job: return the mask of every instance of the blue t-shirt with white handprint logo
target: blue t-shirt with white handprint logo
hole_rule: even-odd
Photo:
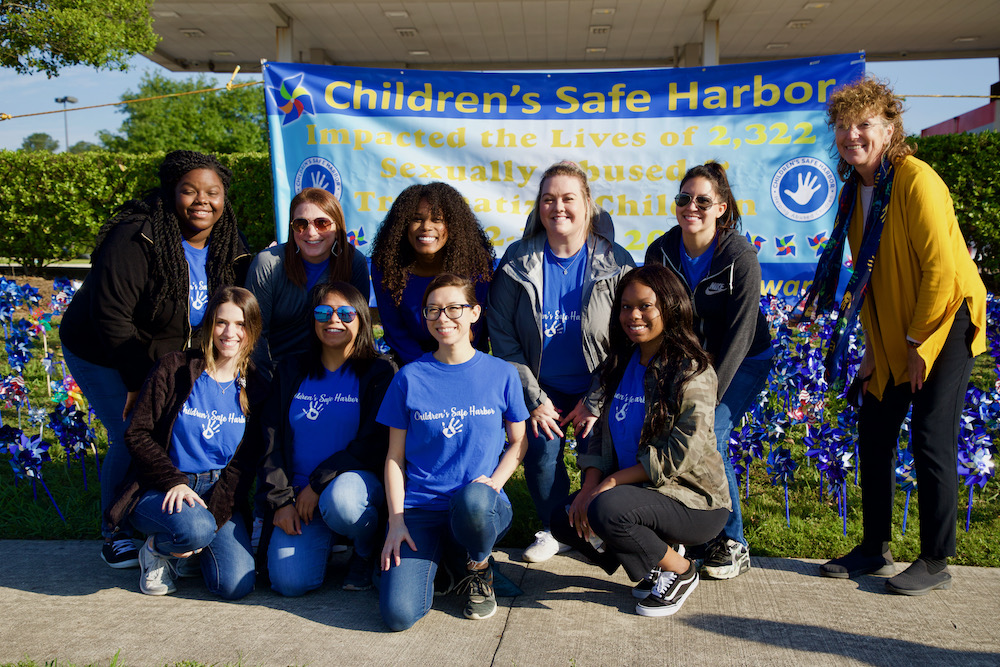
[[[546,386],[573,395],[578,395],[588,390],[591,382],[590,374],[583,352],[581,317],[583,286],[586,274],[588,249],[585,244],[572,258],[559,258],[554,255],[546,242],[544,251],[543,272],[542,317],[543,333],[539,380]]]
[[[203,319],[209,297],[207,272],[206,268],[209,246],[207,242],[202,249],[194,248],[185,240],[181,240],[189,270],[189,321],[192,328],[200,325]]]
[[[615,391],[608,417],[608,426],[619,465],[619,469],[629,468],[637,463],[638,446],[645,417],[645,401],[643,381],[646,368],[639,362],[639,350],[636,348]]]
[[[438,362],[430,352],[404,367],[394,377],[385,395],[377,417],[379,423],[407,431],[405,443],[406,485],[404,507],[447,511],[450,498],[457,491],[481,475],[490,476],[495,470],[504,449],[503,421],[520,422],[530,417],[524,403],[521,382],[514,366],[507,362],[477,351],[471,360],[461,364],[450,365]]]
[[[197,378],[187,399],[179,412],[172,431],[170,457],[175,466],[184,473],[199,473],[226,468],[244,435],[246,420],[239,403],[238,390],[234,381],[220,384],[205,371]]]
[[[302,381],[290,404],[288,419],[292,437],[292,449],[291,466],[293,488],[300,489],[307,485],[311,474],[319,464],[334,454],[344,449],[356,437],[360,422],[359,378],[347,363],[333,372],[325,371],[319,379],[307,377]]]

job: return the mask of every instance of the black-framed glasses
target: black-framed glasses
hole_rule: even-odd
[[[296,218],[291,221],[291,225],[294,231],[300,233],[304,232],[308,227],[310,223],[315,227],[318,232],[324,232],[331,228],[334,224],[333,220],[326,218],[318,218],[310,220],[305,218]]]
[[[684,208],[688,207],[693,199],[697,208],[701,210],[707,210],[716,203],[712,198],[705,195],[692,196],[692,195],[685,193],[680,193],[674,196],[675,203],[680,208]]]
[[[322,323],[330,321],[335,311],[338,318],[342,323],[351,323],[357,316],[357,310],[350,306],[341,306],[334,308],[328,305],[320,305],[315,307],[313,313],[315,321]]]
[[[472,308],[472,304],[451,304],[443,308],[432,306],[423,308],[422,313],[426,320],[431,321],[435,321],[439,319],[443,311],[449,319],[454,320],[461,318],[466,308]]]

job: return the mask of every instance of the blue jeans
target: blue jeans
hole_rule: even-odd
[[[773,358],[765,359],[744,359],[732,380],[715,412],[715,423],[714,430],[717,443],[717,448],[723,459],[732,505],[732,511],[720,536],[746,545],[740,505],[740,488],[728,452],[729,436],[736,422],[741,419],[765,385],[773,363]]]
[[[380,588],[380,610],[384,622],[393,631],[406,630],[428,613],[433,603],[433,582],[445,548],[451,539],[467,551],[469,560],[482,562],[488,559],[495,544],[509,529],[513,514],[511,506],[503,497],[485,483],[470,483],[453,496],[448,511],[436,511],[410,508],[404,511],[404,522],[418,551],[414,551],[404,542],[400,547],[401,565],[392,564],[389,570],[382,573]]]
[[[181,553],[203,549],[200,555],[202,575],[209,591],[225,599],[234,600],[244,597],[253,590],[255,581],[255,564],[249,536],[241,515],[236,513],[221,527],[217,528],[215,518],[209,510],[198,505],[190,507],[185,504],[181,511],[168,514],[161,509],[166,493],[150,490],[144,494],[131,513],[132,526],[153,538],[154,549],[160,555],[170,557],[170,553]],[[201,496],[206,495],[219,477],[219,470],[189,475],[188,485]]]
[[[563,458],[565,438],[548,439],[540,430],[538,436],[533,435],[530,420],[527,425],[528,448],[523,461],[526,485],[544,530],[548,530],[550,520],[553,510],[564,505],[570,488],[568,475]],[[551,389],[542,385],[543,389],[557,410],[564,415],[573,409],[582,396],[575,396]],[[577,438],[577,451],[585,451],[588,439]]]
[[[124,437],[130,419],[122,420],[122,414],[128,392],[119,372],[115,369],[94,364],[75,355],[64,346],[63,351],[67,367],[97,417],[106,428],[108,436],[108,447],[102,463],[100,480],[101,488],[101,530],[105,539],[112,536],[113,527],[104,525],[103,515],[114,500],[116,490],[125,477],[132,459],[125,445]],[[122,537],[131,536],[131,529],[126,521],[121,528]]]
[[[289,535],[277,526],[272,535],[268,550],[268,568],[272,589],[283,596],[296,597],[322,586],[334,533],[353,540],[355,552],[365,559],[373,556],[379,508],[384,505],[384,489],[376,474],[366,471],[349,471],[341,474],[326,486],[319,496],[318,513],[309,524],[301,523],[301,535]]]

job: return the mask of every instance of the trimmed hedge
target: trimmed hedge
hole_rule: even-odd
[[[68,260],[91,251],[98,230],[120,204],[137,197],[158,184],[156,173],[165,154],[157,153],[139,155],[102,152],[79,154],[53,154],[16,151],[0,151],[0,232],[0,255],[14,259],[31,272],[55,261]],[[265,153],[218,155],[220,161],[232,170],[234,175],[230,198],[241,227],[254,251],[262,249],[274,239],[273,203],[269,156]]]
[[[14,258],[31,271],[54,261],[68,259],[91,251],[97,230],[118,205],[155,185],[157,168],[164,154],[137,155],[97,152],[74,155],[0,151],[0,235],[0,254]],[[988,288],[995,293],[1000,287],[1000,132],[920,137],[917,156],[932,165],[951,189],[959,223],[967,241],[976,248],[976,259]],[[219,155],[219,159],[235,172],[230,198],[241,226],[255,252],[268,245],[274,239],[274,218],[269,156],[265,153]]]

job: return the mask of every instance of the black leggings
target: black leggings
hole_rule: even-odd
[[[615,572],[621,563],[632,582],[640,580],[664,557],[670,544],[703,544],[717,536],[728,519],[729,510],[725,508],[706,510],[691,509],[678,501],[654,490],[634,485],[626,485],[613,488],[597,496],[588,508],[588,517],[592,531],[605,540],[604,553],[598,553],[588,541],[577,536],[576,529],[569,526],[568,515],[563,506],[554,510],[551,519],[551,532],[558,541],[573,546],[609,574]],[[566,503],[573,503],[575,493]]]

